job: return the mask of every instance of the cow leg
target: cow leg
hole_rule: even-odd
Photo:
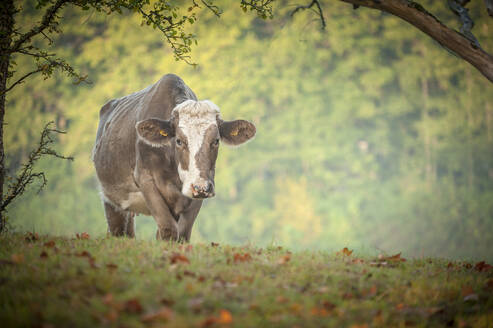
[[[149,182],[144,185],[141,185],[141,190],[147,205],[152,215],[155,220],[158,227],[156,235],[156,239],[169,240],[178,240],[178,225],[175,220],[168,207],[157,188],[152,182]]]
[[[126,236],[130,238],[135,238],[135,224],[134,220],[135,214],[130,212],[126,215],[128,215],[128,219],[126,227]]]
[[[128,217],[128,213],[124,211],[117,208],[113,205],[108,202],[104,201],[105,214],[107,221],[108,225],[108,229],[112,236],[125,236],[127,229]]]
[[[183,242],[189,242],[190,240],[192,227],[202,205],[202,201],[194,201],[194,204],[186,211],[181,214],[178,222],[178,226],[179,240]]]

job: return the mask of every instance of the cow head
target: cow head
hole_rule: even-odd
[[[163,147],[170,146],[173,150],[179,177],[182,183],[182,194],[191,198],[206,198],[214,196],[215,163],[217,158],[220,141],[230,145],[239,145],[253,138],[256,132],[255,126],[246,120],[223,121],[220,116],[219,108],[209,100],[200,101],[188,100],[177,105],[172,112],[171,119],[167,121],[153,118],[138,122],[136,127],[139,138],[153,147]]]

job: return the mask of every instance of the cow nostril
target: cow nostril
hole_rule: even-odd
[[[213,191],[213,184],[211,182],[207,182],[206,192],[209,193]]]

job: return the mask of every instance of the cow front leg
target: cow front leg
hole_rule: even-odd
[[[104,200],[104,205],[105,215],[107,220],[108,226],[108,230],[112,236],[123,236],[134,237],[133,220],[133,214],[125,211],[116,207],[110,203]]]
[[[179,240],[183,242],[189,242],[190,240],[192,227],[202,205],[202,200],[194,200],[192,204],[189,209],[181,214],[178,222]]]
[[[156,235],[156,239],[169,240],[178,240],[178,225],[170,211],[166,203],[162,197],[160,193],[153,183],[149,183],[141,187],[142,193],[149,209],[158,227]]]

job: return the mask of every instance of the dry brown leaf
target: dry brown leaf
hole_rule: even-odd
[[[135,314],[139,314],[143,312],[143,308],[138,299],[134,298],[126,301],[124,305],[124,310],[129,313]]]
[[[173,300],[166,298],[162,298],[160,301],[160,303],[168,307],[169,307],[173,306],[175,302]]]
[[[54,240],[50,240],[50,241],[44,243],[44,246],[50,248],[56,247],[55,246],[55,242]]]
[[[80,234],[78,233],[76,233],[76,238],[79,239],[90,239],[90,235],[88,233],[84,232]]]
[[[170,262],[173,264],[181,263],[185,264],[189,264],[190,263],[189,259],[185,256],[179,253],[173,253],[171,257],[170,258]]]
[[[119,266],[113,263],[109,263],[105,265],[107,266],[106,267],[110,270],[116,270],[118,267]]]
[[[105,305],[109,305],[113,304],[114,300],[113,294],[109,293],[104,296],[103,297],[103,302]]]
[[[493,266],[492,266],[484,261],[483,261],[476,263],[475,267],[474,267],[476,271],[483,272],[487,272],[491,269],[493,268]]]
[[[338,255],[347,256],[351,256],[353,252],[353,250],[350,250],[346,247],[345,246],[342,250],[336,253]]]
[[[216,321],[219,324],[230,324],[233,322],[233,318],[231,313],[227,310],[221,309],[223,310],[220,310],[219,316]]]
[[[386,256],[380,255],[379,256],[379,260],[382,262],[386,261],[393,262],[403,262],[407,260],[405,258],[401,258],[401,253],[397,253],[397,254],[390,256],[384,257]]]
[[[46,251],[42,251],[40,255],[40,258],[44,259],[48,258],[48,253]]]
[[[156,311],[151,313],[146,314],[141,317],[141,321],[144,322],[166,321],[169,321],[173,316],[173,311],[169,308],[165,306],[163,306],[163,307]]]
[[[464,297],[464,298],[472,294],[474,294],[474,291],[472,287],[467,285],[465,286],[463,286],[461,292],[462,297]]]
[[[233,259],[235,263],[240,262],[247,262],[252,260],[252,258],[250,254],[248,253],[235,253]]]
[[[24,254],[12,254],[11,257],[11,261],[15,264],[20,264],[24,262]]]
[[[315,307],[311,309],[310,313],[312,316],[316,316],[325,317],[325,316],[329,315],[329,311],[326,309],[322,307]]]
[[[216,322],[216,317],[212,316],[209,316],[202,321],[200,326],[203,327],[209,327],[215,324]]]
[[[299,314],[301,312],[302,308],[302,306],[301,305],[297,303],[294,303],[289,306],[289,307],[292,312],[296,314]]]
[[[285,255],[280,258],[277,263],[280,265],[281,265],[285,264],[289,262],[291,258],[291,253],[290,255],[289,253]]]
[[[211,242],[211,246],[214,247],[218,247],[219,245],[219,243]]]
[[[112,308],[104,315],[105,319],[111,322],[115,322],[118,319],[119,315],[117,310],[113,308]]]
[[[289,302],[287,301],[289,300],[285,297],[281,295],[282,296],[279,296],[276,298],[276,302],[281,304]]]
[[[28,242],[33,242],[39,240],[39,236],[38,233],[27,232],[25,236],[25,240]]]

